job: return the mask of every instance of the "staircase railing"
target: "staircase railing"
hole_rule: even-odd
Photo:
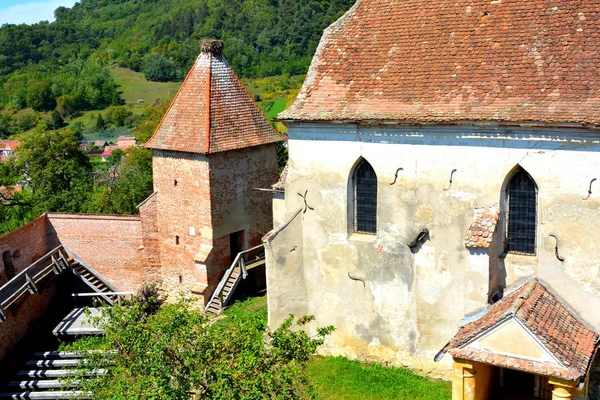
[[[0,322],[4,322],[7,318],[5,310],[27,292],[34,294],[38,292],[37,284],[48,275],[52,273],[58,275],[70,267],[68,260],[69,254],[63,246],[59,246],[48,253],[20,272],[0,288]]]
[[[248,261],[255,261],[253,260],[249,260],[249,256],[253,254],[255,255],[255,259],[264,259],[264,247],[261,243],[261,245],[245,250],[237,254],[234,260],[223,276],[219,284],[213,293],[210,300],[205,308],[206,311],[214,299],[218,298],[221,310],[228,302],[233,293],[232,289],[226,297],[226,298],[221,297],[224,287],[236,268],[239,268],[242,279],[246,279],[248,275],[246,265]]]
[[[67,247],[63,246],[71,258],[81,266],[93,275],[112,292],[118,292],[121,291],[107,280],[90,265]],[[85,283],[111,305],[115,305],[115,301],[107,295],[101,291],[90,282],[77,271],[73,269],[73,273],[76,275]]]

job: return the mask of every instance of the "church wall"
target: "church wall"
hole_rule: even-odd
[[[419,127],[297,124],[289,124],[290,167],[286,187],[286,210],[288,215],[305,203],[296,193],[307,193],[307,204],[314,208],[302,215],[302,229],[287,234],[297,236],[290,241],[302,241],[303,268],[287,267],[287,257],[274,259],[275,266],[269,264],[269,303],[282,305],[270,311],[270,323],[276,326],[286,315],[287,294],[277,287],[294,282],[307,288],[304,309],[317,317],[317,325],[333,324],[338,328],[326,345],[326,352],[356,358],[390,362],[436,376],[449,376],[450,360],[434,364],[433,357],[456,332],[462,319],[483,309],[487,305],[489,272],[473,261],[464,245],[463,236],[472,221],[475,207],[498,207],[506,176],[519,164],[534,178],[538,186],[537,254],[533,256],[508,255],[501,259],[491,254],[492,276],[509,286],[535,274],[545,281],[591,325],[600,328],[600,314],[594,312],[600,305],[600,275],[594,255],[600,232],[595,228],[600,204],[600,187],[586,200],[589,184],[599,169],[597,133],[581,130],[475,127]],[[352,233],[351,207],[348,208],[350,173],[361,156],[372,164],[378,178],[378,227],[376,236]],[[430,239],[413,253],[407,246],[424,227],[430,231]],[[559,253],[566,261],[560,262],[555,255],[555,241],[550,234],[559,238]],[[396,183],[392,185],[398,168],[402,168]],[[457,169],[450,185],[451,172]]]
[[[0,237],[0,285],[7,283],[7,277],[5,267],[2,256],[4,252],[10,252],[14,268],[15,274],[17,274],[51,250],[47,244],[46,239],[46,214],[18,229]]]

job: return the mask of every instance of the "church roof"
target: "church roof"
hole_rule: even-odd
[[[258,108],[249,94],[222,55],[222,41],[204,41],[202,51],[151,139],[146,143],[145,148],[207,154],[256,146],[276,142],[282,140],[281,136],[274,130]]]
[[[591,329],[563,304],[561,300],[549,291],[547,287],[537,279],[533,279],[491,306],[483,316],[462,326],[454,337],[441,351],[440,355],[448,352],[454,357],[491,364],[564,379],[574,380],[586,375],[594,356],[599,338],[598,333]],[[560,364],[554,364],[516,357],[505,354],[496,354],[488,350],[471,348],[466,346],[481,335],[493,329],[509,318],[515,318],[536,337]]]
[[[358,0],[353,8],[325,31],[299,96],[291,108],[279,116],[280,120],[319,121],[386,121],[414,123],[513,122],[537,122],[556,125],[600,125],[600,1],[485,0]]]

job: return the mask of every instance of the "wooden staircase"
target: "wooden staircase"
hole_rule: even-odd
[[[237,255],[229,269],[225,273],[207,305],[204,311],[219,315],[230,301],[236,288],[242,279],[246,279],[248,275],[247,271],[251,269],[265,264],[265,254],[263,244],[241,252]]]
[[[108,304],[113,305],[119,302],[119,296],[114,294],[103,294],[106,293],[113,293],[118,292],[118,289],[111,285],[111,284],[92,268],[83,264],[78,261],[75,261],[71,264],[72,272],[84,282],[88,286],[101,296],[98,296],[105,300]]]

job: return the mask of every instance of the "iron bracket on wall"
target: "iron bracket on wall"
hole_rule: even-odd
[[[587,200],[591,197],[592,193],[592,184],[598,179],[594,178],[590,181],[588,192],[588,194],[586,198],[583,198],[583,200]]]
[[[556,240],[555,251],[555,255],[558,260],[562,262],[566,261],[565,260],[564,258],[559,255],[559,239],[553,234],[548,235],[552,237]]]
[[[429,231],[426,227],[419,232],[419,233],[415,238],[415,239],[408,244],[409,249],[413,249],[422,244],[426,241],[429,236]]]
[[[457,169],[453,169],[451,173],[450,180],[449,179],[449,184],[448,188],[444,189],[444,191],[448,191],[451,187],[453,182],[453,176],[457,171]]]
[[[397,181],[399,172],[404,170],[402,169],[404,168],[398,168],[396,171],[394,181],[389,185],[394,185]]]
[[[308,205],[307,200],[307,196],[308,190],[306,190],[303,196],[301,193],[297,193],[304,201],[304,208],[303,213],[306,213],[309,208],[312,212],[314,209],[314,208]]]
[[[365,281],[363,279],[356,277],[352,276],[348,271],[348,276],[351,280],[356,281],[362,282],[363,283],[363,287],[366,287]]]

